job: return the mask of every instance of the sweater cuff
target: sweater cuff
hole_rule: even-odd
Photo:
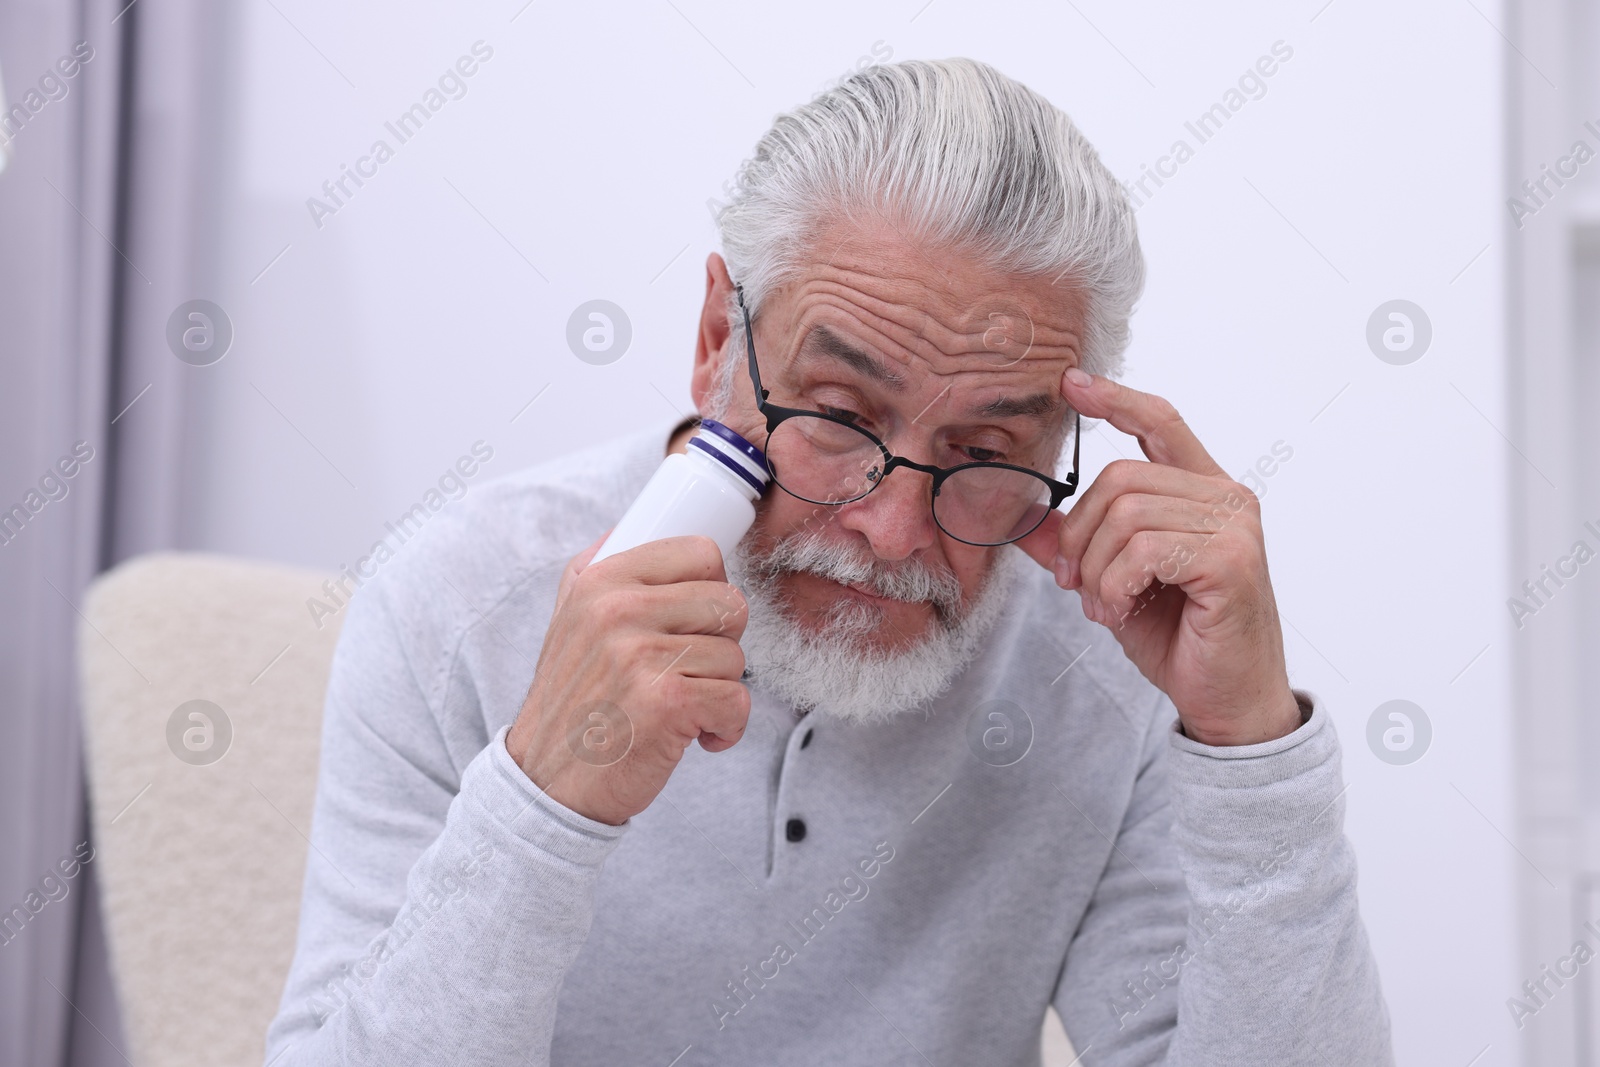
[[[1183,732],[1181,719],[1174,719],[1171,727],[1173,747],[1181,751],[1218,759],[1248,759],[1273,755],[1301,745],[1321,729],[1327,715],[1314,695],[1305,690],[1291,689],[1302,713],[1302,723],[1297,729],[1282,737],[1252,745],[1232,746],[1211,746],[1190,738]]]
[[[1248,842],[1335,835],[1341,832],[1344,790],[1338,737],[1324,704],[1304,693],[1313,710],[1308,722],[1287,736],[1254,745],[1231,747],[1210,747],[1174,733],[1169,736],[1173,754],[1169,764],[1177,819],[1196,846],[1223,855]]]
[[[598,867],[618,843],[628,824],[612,825],[586,817],[557,802],[536,785],[515,762],[506,746],[509,724],[496,733],[485,750],[469,764],[462,778],[461,795],[472,799],[493,820],[515,836],[544,851],[578,865]]]

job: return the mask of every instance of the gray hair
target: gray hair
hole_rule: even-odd
[[[767,294],[802,267],[818,224],[839,213],[886,213],[912,239],[961,250],[996,270],[1063,279],[1087,297],[1081,365],[1092,373],[1117,376],[1129,338],[1128,320],[1143,287],[1144,268],[1132,210],[1123,189],[1070,118],[1039,94],[982,62],[960,58],[935,61],[914,60],[868,67],[789,113],[779,115],[740,170],[730,199],[717,215],[725,259],[755,317]],[[735,302],[729,310],[736,345],[743,345],[742,322]]]

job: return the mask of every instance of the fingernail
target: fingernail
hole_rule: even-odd
[[[1080,570],[1078,562],[1074,559],[1068,558],[1066,562],[1068,567],[1068,581],[1067,588],[1077,588],[1081,581]]]
[[[1093,598],[1085,594],[1080,594],[1080,602],[1086,618],[1095,621],[1095,608]]]
[[[1069,562],[1065,557],[1058,556],[1053,560],[1052,569],[1056,583],[1063,589],[1069,588],[1071,573]]]
[[[1074,366],[1065,371],[1065,378],[1074,385],[1080,387],[1086,387],[1092,384],[1092,377],[1078,367]]]

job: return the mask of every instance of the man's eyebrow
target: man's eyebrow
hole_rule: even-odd
[[[811,328],[801,346],[802,353],[809,349],[831,356],[865,376],[896,390],[903,388],[906,382],[905,377],[892,369],[880,359],[857,347],[825,326],[818,325]]]
[[[897,390],[904,388],[906,377],[892,369],[883,361],[851,343],[824,325],[816,325],[809,330],[801,346],[802,355],[809,350],[833,357],[865,376]],[[1044,421],[1058,413],[1063,405],[1062,399],[1046,392],[1022,397],[1000,397],[970,411],[971,417],[1001,419],[1016,417],[1026,417]]]
[[[1062,407],[1062,399],[1044,392],[1024,397],[1002,397],[974,409],[970,412],[976,417],[1001,419],[1022,416],[1043,420],[1057,413]]]

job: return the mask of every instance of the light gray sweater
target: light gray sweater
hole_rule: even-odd
[[[1295,734],[1256,746],[1213,749],[1180,735],[1171,702],[1138,673],[1107,630],[1084,619],[1077,599],[1029,562],[1013,605],[974,664],[929,708],[878,726],[850,726],[815,711],[801,718],[757,689],[746,737],[721,755],[691,745],[659,799],[620,828],[586,819],[542,795],[503,746],[533,676],[563,565],[615,521],[662,458],[671,427],[664,426],[482,486],[438,515],[351,599],[327,694],[320,775],[296,955],[265,1055],[274,1064],[439,1065],[936,1065],[1038,1067],[1043,1014],[1053,1002],[1085,1065],[1367,1065],[1392,1063],[1387,1012],[1357,904],[1355,860],[1344,834],[1339,741],[1320,704]]]

